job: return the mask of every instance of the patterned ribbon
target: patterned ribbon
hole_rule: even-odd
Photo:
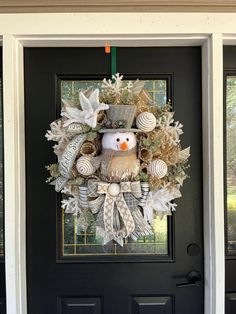
[[[66,184],[68,180],[68,179],[72,178],[71,171],[73,167],[75,160],[80,149],[85,140],[86,140],[87,136],[86,134],[79,134],[72,139],[67,146],[64,151],[59,162],[59,167],[60,177],[59,177],[51,183],[51,185],[55,185],[55,188],[56,192],[60,192]]]
[[[135,229],[135,223],[131,213],[124,198],[123,193],[133,193],[138,195],[136,196],[140,196],[140,182],[127,182],[115,183],[97,182],[97,194],[105,194],[104,207],[104,221],[105,231],[108,237],[115,238],[122,237],[127,238]],[[115,205],[124,223],[124,227],[120,230],[114,230],[113,225],[114,213]],[[116,189],[116,193],[114,193],[114,188]],[[139,186],[138,188],[137,183]]]
[[[85,140],[86,140],[87,136],[86,134],[79,134],[72,139],[65,149],[63,153],[59,162],[59,171],[62,177],[69,179],[71,178],[71,172],[74,162],[81,147]]]

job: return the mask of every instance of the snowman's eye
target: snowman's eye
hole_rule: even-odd
[[[129,140],[129,138],[126,138],[127,143]]]
[[[115,140],[118,142],[121,140],[118,138]]]

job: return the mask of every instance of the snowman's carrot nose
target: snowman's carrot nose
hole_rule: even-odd
[[[128,150],[128,146],[127,142],[124,142],[120,144],[120,148],[123,152],[124,151]]]

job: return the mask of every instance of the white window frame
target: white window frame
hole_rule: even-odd
[[[223,163],[223,44],[236,45],[236,13],[58,13],[48,14],[0,14],[0,37],[2,34],[3,59],[4,143],[5,173],[5,242],[7,310],[8,314],[27,314],[26,271],[25,210],[25,151],[24,128],[24,100],[23,47],[58,47],[103,46],[107,42],[115,46],[202,46],[202,69],[203,155],[204,233],[205,293],[205,314],[224,314],[224,284],[225,280],[224,239]]]

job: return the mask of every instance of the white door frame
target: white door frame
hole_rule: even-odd
[[[0,34],[2,34],[3,54],[4,151],[5,165],[5,225],[7,310],[9,314],[27,314],[26,279],[26,272],[25,211],[25,153],[24,130],[24,92],[23,69],[23,47],[56,47],[103,46],[108,40],[111,45],[118,46],[202,46],[202,63],[203,157],[204,227],[205,295],[205,314],[224,314],[224,230],[223,225],[224,217],[223,186],[223,56],[222,51],[224,39],[226,44],[236,44],[236,35],[231,31],[236,28],[236,14],[202,13],[98,13],[64,13],[62,14],[20,14],[0,15]]]

